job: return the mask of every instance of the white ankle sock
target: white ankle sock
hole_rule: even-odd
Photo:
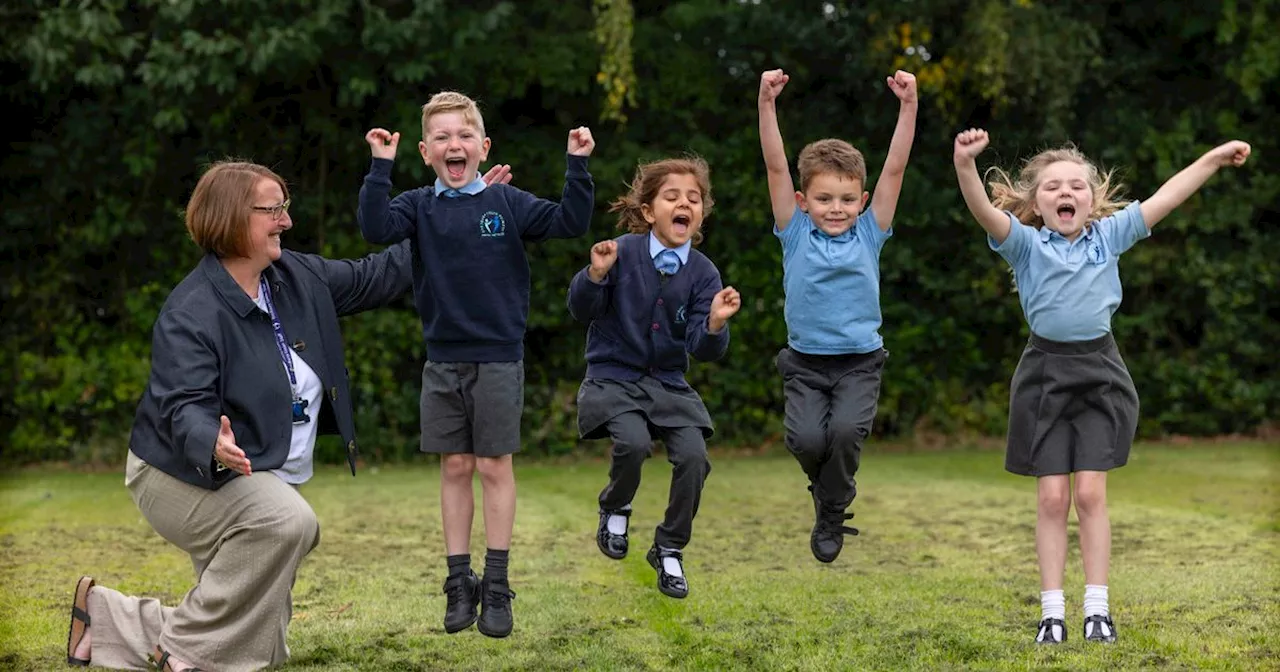
[[[1042,591],[1040,595],[1042,608],[1042,620],[1050,618],[1065,619],[1065,600],[1063,590],[1059,590]]]
[[[1086,585],[1084,596],[1084,614],[1086,618],[1094,615],[1109,616],[1109,611],[1108,588],[1106,585]]]
[[[620,515],[610,515],[607,521],[607,528],[610,533],[617,535],[627,534],[627,517]],[[631,507],[628,505],[620,510],[630,511]]]
[[[662,557],[663,568],[666,573],[676,577],[683,577],[682,567],[680,561],[673,557]]]

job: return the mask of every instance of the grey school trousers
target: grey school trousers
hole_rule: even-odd
[[[91,664],[116,669],[147,670],[147,656],[158,645],[186,663],[208,670],[228,671],[255,670],[285,662],[290,654],[284,637],[291,617],[291,591],[299,564],[319,540],[319,527],[313,510],[295,488],[267,471],[234,479],[217,490],[208,490],[183,482],[151,466],[129,452],[125,482],[143,516],[162,537],[190,555],[198,581],[176,607],[163,607],[157,599],[131,597],[98,585],[88,594],[92,641]]]

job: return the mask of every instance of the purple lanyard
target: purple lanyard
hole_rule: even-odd
[[[266,305],[272,324],[279,353],[287,371],[294,397],[298,398],[297,387],[297,381],[293,361],[282,326],[274,307],[267,281],[263,276],[260,280],[260,292]]]

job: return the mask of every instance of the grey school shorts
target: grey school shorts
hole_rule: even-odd
[[[524,374],[523,361],[470,363],[466,362],[433,362],[428,360],[423,368],[420,404],[421,451],[428,453],[467,453],[482,457],[497,457],[518,452],[521,447],[521,417],[523,408]]]
[[[1048,340],[1033,334],[1024,351],[1011,382],[1006,469],[1015,474],[1034,476],[1066,474],[1081,471],[1107,471],[1126,464],[1137,427],[1139,412],[1139,399],[1133,382],[1111,334],[1090,341],[1065,343]]]

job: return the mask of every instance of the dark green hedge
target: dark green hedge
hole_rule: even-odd
[[[601,60],[590,3],[522,2],[306,2],[93,2],[88,10],[39,1],[4,8],[1,57],[9,148],[0,161],[1,297],[0,446],[3,462],[118,457],[148,368],[149,329],[164,296],[199,257],[182,228],[181,211],[204,163],[232,155],[270,164],[290,181],[296,207],[289,247],[340,257],[367,253],[354,222],[355,198],[370,157],[362,133],[374,124],[399,129],[406,139],[395,174],[398,189],[420,184],[430,176],[415,153],[419,106],[436,90],[456,87],[480,99],[494,143],[492,159],[513,164],[518,185],[551,198],[560,192],[566,129],[589,123],[599,143],[591,164],[599,195],[591,238],[531,247],[535,281],[528,343],[526,435],[532,451],[558,453],[574,447],[574,396],[583,368],[584,328],[571,322],[563,303],[569,278],[586,261],[589,242],[615,234],[605,209],[640,161],[693,150],[710,160],[718,204],[703,247],[745,299],[725,362],[695,367],[692,378],[718,421],[721,442],[757,443],[780,432],[781,386],[771,361],[784,339],[779,245],[772,235],[754,111],[760,71],[781,66],[793,75],[779,108],[790,156],[811,139],[840,135],[864,149],[876,179],[898,108],[883,79],[898,66],[917,72],[923,93],[918,132],[892,239],[882,255],[884,335],[892,356],[886,369],[876,433],[1003,434],[1007,383],[1027,333],[1006,269],[962,206],[950,161],[956,131],[983,124],[995,138],[984,159],[1009,167],[1043,146],[1073,140],[1105,166],[1118,168],[1133,197],[1146,197],[1174,172],[1223,139],[1251,141],[1255,153],[1245,169],[1221,173],[1122,260],[1125,298],[1114,328],[1143,399],[1142,435],[1248,432],[1275,418],[1280,391],[1277,375],[1280,177],[1275,169],[1280,81],[1280,11],[1273,1],[1220,3],[942,1],[842,3],[634,2],[635,105],[625,126],[602,121]],[[398,308],[349,318],[344,325],[365,453],[380,460],[407,456],[416,446],[418,373],[424,347],[408,300]]]

